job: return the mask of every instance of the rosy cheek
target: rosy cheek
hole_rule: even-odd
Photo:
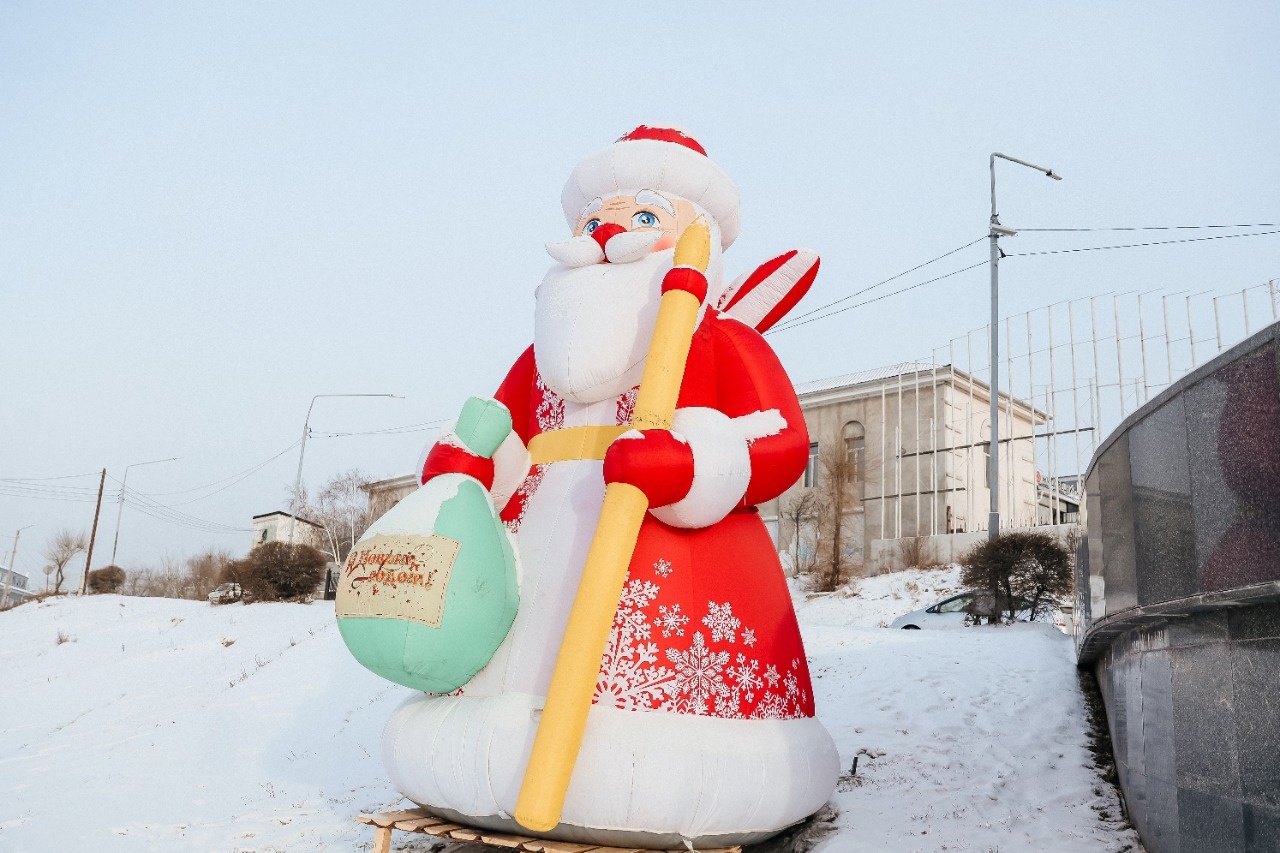
[[[651,249],[651,253],[666,250],[674,247],[676,243],[676,239],[675,236],[668,233],[663,236]]]

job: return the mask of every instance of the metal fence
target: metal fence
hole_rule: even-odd
[[[1236,291],[1203,290],[1170,292],[1160,289],[1106,294],[1063,301],[1003,319],[996,332],[1000,335],[1000,390],[1043,411],[1046,419],[1034,435],[1034,460],[1039,490],[1075,496],[1087,465],[1098,445],[1122,419],[1175,380],[1264,326],[1280,320],[1280,287],[1275,280]],[[939,367],[951,365],[985,383],[990,383],[989,326],[970,331],[933,350],[927,363]],[[980,438],[965,449],[967,469],[982,471],[986,447]],[[1001,465],[1001,490],[1014,493],[1014,465]],[[1026,523],[1010,514],[1002,517],[1002,526]],[[981,521],[968,529],[982,529]]]

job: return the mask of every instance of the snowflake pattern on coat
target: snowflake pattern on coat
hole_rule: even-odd
[[[662,592],[661,582],[629,577],[619,600],[592,702],[625,710],[662,711],[737,719],[792,719],[810,716],[803,711],[808,697],[797,676],[800,660],[763,660],[739,649],[738,639],[755,641],[755,630],[745,627],[732,611],[732,602],[708,602],[706,611],[696,622],[683,612],[680,603],[660,603]],[[655,577],[666,578],[674,572],[671,561],[663,558],[654,564]]]
[[[535,416],[540,433],[562,428],[564,424],[565,412],[565,400],[546,384],[539,373],[535,378]]]
[[[629,425],[634,415],[634,409],[639,389],[638,385],[616,399],[616,425]]]
[[[518,532],[526,514],[528,502],[541,483],[547,466],[543,464],[533,466],[503,510],[501,516],[504,524],[512,534]]]

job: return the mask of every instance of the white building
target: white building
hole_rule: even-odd
[[[282,541],[294,544],[303,544],[317,547],[323,542],[323,530],[320,526],[299,517],[294,516],[281,510],[265,514],[252,517],[252,547],[271,541]]]
[[[33,597],[35,593],[28,588],[29,579],[27,575],[16,571],[10,572],[8,567],[0,565],[0,606],[7,606],[16,604]]]
[[[368,495],[371,520],[375,520],[383,515],[392,507],[418,487],[420,474],[409,474],[369,483],[359,487]]]
[[[788,527],[782,508],[816,483],[822,472],[818,457],[827,447],[839,447],[849,456],[857,472],[846,534],[860,548],[864,573],[896,567],[901,541],[926,537],[936,559],[951,559],[956,551],[978,540],[988,525],[991,489],[989,479],[990,385],[950,365],[906,363],[801,384],[796,388],[810,436],[810,462],[802,479],[778,499],[759,506],[762,516],[783,551],[789,546],[796,531]],[[1035,440],[1048,421],[1044,411],[1002,392],[999,399],[999,503],[1002,528],[1037,525],[1041,499],[1035,466]]]

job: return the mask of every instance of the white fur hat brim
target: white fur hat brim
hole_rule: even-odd
[[[597,198],[605,199],[624,193],[633,193],[643,189],[653,190],[692,202],[715,219],[720,231],[722,248],[727,249],[739,234],[739,192],[728,175],[706,156],[680,143],[650,139],[622,139],[582,160],[573,171],[562,193],[562,206],[567,222],[574,227],[586,204]]]

